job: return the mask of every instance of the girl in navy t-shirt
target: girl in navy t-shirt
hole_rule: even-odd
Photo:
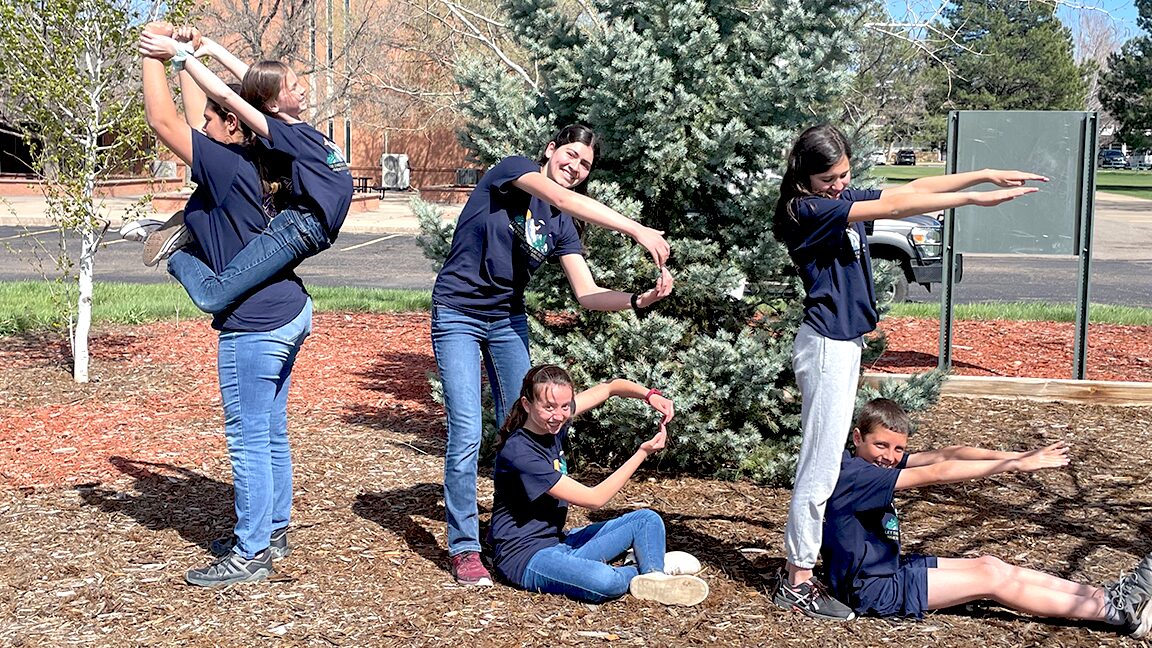
[[[151,234],[145,244],[145,262],[151,265],[170,254],[168,270],[183,284],[198,307],[207,312],[218,313],[269,277],[331,246],[348,213],[353,191],[352,178],[340,148],[299,118],[307,106],[305,91],[293,70],[279,61],[262,61],[249,68],[212,40],[194,35],[191,43],[181,43],[163,35],[146,33],[141,42],[147,53],[170,57],[187,71],[212,99],[233,113],[258,136],[265,148],[263,170],[272,170],[273,177],[264,177],[265,185],[287,186],[285,197],[278,201],[267,195],[264,209],[271,219],[262,235],[252,240],[225,268],[217,272],[188,255],[176,252],[185,239],[179,216]],[[222,62],[242,80],[240,92],[235,92],[196,59],[207,54]]]
[[[708,595],[708,583],[693,575],[701,569],[698,560],[683,552],[665,553],[665,528],[658,513],[647,509],[636,510],[621,517],[565,532],[564,527],[569,503],[596,510],[617,494],[647,457],[665,447],[665,425],[674,417],[673,403],[659,392],[620,378],[575,394],[569,373],[553,364],[532,368],[524,378],[519,396],[501,430],[493,475],[494,495],[490,538],[495,569],[506,581],[529,591],[560,594],[591,603],[601,603],[631,592],[634,596],[667,604],[696,605]],[[589,488],[569,477],[565,447],[571,418],[601,404],[611,396],[641,399],[662,414],[658,433],[601,483]],[[608,564],[631,551],[634,562],[615,566]]]
[[[234,305],[216,315],[211,326],[219,330],[218,373],[224,416],[224,434],[232,466],[236,523],[232,531],[209,546],[220,558],[208,565],[187,571],[186,580],[193,585],[212,587],[262,580],[273,573],[272,560],[289,552],[287,531],[292,503],[292,464],[287,431],[287,400],[295,358],[311,329],[312,304],[299,278],[289,271],[283,271],[259,284]],[[146,116],[158,139],[189,166],[197,187],[184,209],[188,226],[197,239],[188,252],[210,268],[221,269],[266,228],[261,181],[238,116],[210,101],[182,74],[183,96],[186,120],[179,116],[170,93],[163,60],[145,57],[141,65]],[[145,29],[170,32],[172,26],[154,22]]]
[[[1028,181],[1047,181],[1043,176],[1016,171],[986,170],[917,179],[902,186],[881,190],[851,189],[851,150],[845,135],[827,123],[802,132],[789,153],[774,216],[774,234],[786,246],[806,289],[803,321],[796,334],[792,365],[802,396],[802,441],[785,535],[787,565],[774,599],[777,604],[818,618],[853,619],[853,611],[826,593],[811,575],[821,546],[821,529],[824,507],[836,484],[842,452],[850,430],[859,373],[863,336],[874,329],[878,319],[864,222],[882,218],[899,218],[967,205],[992,206],[1038,190],[1024,185]],[[985,192],[963,191],[981,182],[1007,188]]]
[[[503,159],[483,176],[458,217],[451,248],[434,286],[431,336],[444,396],[448,436],[444,475],[450,569],[457,582],[464,585],[492,585],[491,577],[479,558],[480,544],[476,495],[477,465],[482,435],[481,364],[483,360],[493,395],[497,425],[501,425],[530,364],[524,294],[533,272],[547,259],[557,259],[582,307],[595,310],[614,311],[648,308],[672,291],[672,276],[663,266],[670,250],[659,232],[636,223],[577,191],[587,178],[597,154],[598,140],[592,129],[577,125],[564,128],[547,144],[539,162],[518,155]],[[656,286],[641,293],[620,292],[598,287],[588,267],[574,218],[626,233],[647,248],[662,271]]]

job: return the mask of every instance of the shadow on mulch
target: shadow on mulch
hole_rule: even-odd
[[[16,360],[27,366],[41,366],[62,368],[70,372],[73,360],[68,340],[60,334],[48,332],[31,332],[4,336],[4,351],[0,357]],[[101,333],[90,336],[89,349],[91,358],[109,362],[120,362],[127,361],[140,354],[139,346],[142,338],[132,335],[126,335],[115,333]]]
[[[926,367],[935,368],[939,363],[939,355],[915,351],[886,351],[872,361],[870,369],[890,370],[902,368],[911,368],[922,370]],[[953,357],[952,364],[954,369],[969,369],[981,371],[994,375],[1004,375],[1002,372],[979,365],[957,360]]]
[[[233,507],[234,493],[232,485],[215,480],[188,469],[170,464],[139,461],[114,455],[108,459],[119,471],[135,480],[131,487],[139,493],[134,495],[124,491],[95,485],[79,485],[76,490],[83,503],[106,512],[129,516],[149,530],[175,530],[184,540],[206,547],[211,540],[229,532],[234,515]]]
[[[403,488],[384,491],[358,494],[352,506],[353,512],[366,520],[373,522],[401,537],[412,551],[437,566],[443,566],[448,556],[433,534],[428,531],[416,517],[432,519],[443,519],[446,513],[441,502],[444,485],[436,483],[421,483]]]

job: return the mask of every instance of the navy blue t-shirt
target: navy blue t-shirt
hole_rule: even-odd
[[[220,144],[197,131],[192,131],[193,152],[192,179],[197,185],[185,208],[185,222],[195,238],[195,244],[186,248],[218,274],[238,252],[266,228],[268,221],[262,206],[262,187],[258,173],[245,146]],[[302,311],[308,296],[300,280],[291,270],[285,270],[214,317],[212,325],[217,330],[240,331],[269,331],[287,324]]]
[[[301,208],[317,217],[323,223],[331,241],[335,241],[342,225],[347,216],[353,195],[353,180],[344,156],[336,144],[306,123],[288,124],[271,117],[267,117],[270,139],[264,142],[273,150],[282,152],[293,158],[292,171],[292,195],[300,204]]]
[[[569,428],[566,424],[556,435],[538,435],[521,428],[511,434],[497,455],[493,472],[494,494],[489,540],[493,548],[494,567],[499,575],[512,583],[523,586],[523,575],[528,562],[538,551],[558,544],[563,541],[568,504],[547,493],[568,472],[564,450]]]
[[[804,321],[822,336],[837,340],[851,340],[874,330],[878,320],[870,259],[865,228],[863,222],[849,223],[847,219],[853,202],[880,198],[881,191],[845,189],[837,199],[812,196],[795,199],[793,206],[799,225],[785,243],[803,281],[807,294],[804,300]]]
[[[900,544],[899,520],[893,505],[896,482],[910,455],[906,453],[896,468],[882,468],[857,457],[845,450],[836,487],[826,506],[821,552],[828,575],[831,591],[840,600],[855,608],[860,603],[856,592],[865,577],[892,576],[899,568]]]
[[[433,303],[481,316],[501,316],[524,313],[524,291],[533,272],[548,258],[584,253],[573,219],[548,203],[512,185],[513,181],[528,173],[540,171],[540,165],[526,157],[512,156],[504,159],[483,176],[458,217],[451,249],[434,285]]]

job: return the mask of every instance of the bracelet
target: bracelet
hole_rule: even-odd
[[[638,304],[639,294],[637,293],[632,293],[630,299],[631,308],[634,312],[639,313],[643,310]]]
[[[172,62],[173,68],[177,72],[184,70],[185,61],[189,56],[193,56],[192,50],[178,47],[170,60]]]
[[[645,403],[650,405],[650,398],[654,395],[658,395],[663,396],[663,393],[659,389],[653,388],[646,393],[643,399]]]

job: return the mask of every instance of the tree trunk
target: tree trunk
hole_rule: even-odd
[[[99,231],[89,221],[80,226],[81,241],[81,250],[78,267],[78,292],[77,315],[72,339],[74,381],[80,383],[89,382],[89,352],[88,341],[91,324],[94,256],[99,242]]]

